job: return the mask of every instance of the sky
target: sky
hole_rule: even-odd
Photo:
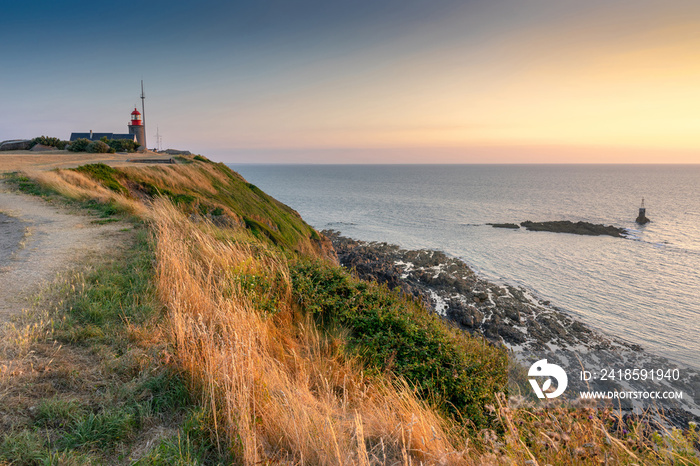
[[[310,0],[184,1],[143,0],[138,2],[25,0],[3,3],[0,13],[0,140],[49,136],[68,139],[71,132],[126,132],[131,110],[140,104],[140,80],[145,80],[148,146],[156,147],[156,130],[162,137],[162,147],[189,150],[219,161],[246,163],[700,163],[700,3],[696,0],[525,0]]]

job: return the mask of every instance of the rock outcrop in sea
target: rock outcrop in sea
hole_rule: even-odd
[[[652,221],[644,215],[646,214],[640,213],[636,219],[635,220],[636,223],[640,225],[644,225]]]
[[[495,228],[514,229],[520,229],[520,225],[513,223],[487,223],[487,225],[489,225]]]
[[[561,233],[566,233],[591,236],[609,235],[615,237],[625,237],[626,230],[617,227],[580,221],[575,223],[570,221],[552,221],[540,222],[524,221],[520,225],[530,231],[543,231]]]
[[[691,420],[700,421],[700,406],[696,400],[700,392],[700,375],[699,370],[677,365],[664,358],[650,354],[640,346],[591,328],[548,301],[540,299],[523,287],[492,283],[479,276],[464,262],[438,251],[428,250],[404,250],[393,244],[358,241],[341,236],[338,232],[327,230],[322,233],[332,240],[339,262],[344,266],[355,270],[360,278],[376,281],[415,297],[451,323],[467,332],[482,335],[495,344],[503,345],[511,350],[516,360],[526,367],[538,360],[545,359],[564,368],[570,380],[564,398],[577,399],[580,391],[683,391],[683,399],[667,401],[659,405],[667,422],[685,428]],[[679,380],[600,380],[601,371],[636,369],[678,369]],[[621,399],[614,403],[627,410],[647,408],[652,405],[649,400]],[[581,380],[582,369],[598,376],[590,381]]]

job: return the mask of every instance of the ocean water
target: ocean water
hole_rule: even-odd
[[[319,230],[331,228],[355,239],[390,242],[406,248],[437,249],[464,260],[477,272],[491,280],[524,286],[595,328],[643,346],[648,351],[694,367],[700,367],[700,166],[580,165],[230,165],[252,183],[299,212],[306,221]],[[629,229],[631,239],[498,229],[485,223],[518,223],[525,221],[569,220],[608,224]],[[634,223],[643,196],[651,223],[641,227]]]

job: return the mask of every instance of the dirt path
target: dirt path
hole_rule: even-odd
[[[55,279],[58,273],[81,264],[90,256],[98,253],[108,247],[113,247],[121,241],[120,237],[125,233],[118,232],[125,226],[119,222],[102,225],[91,223],[94,219],[85,215],[68,212],[66,208],[52,205],[44,200],[33,196],[11,192],[5,182],[0,180],[0,215],[0,237],[0,325],[27,305],[27,298]]]

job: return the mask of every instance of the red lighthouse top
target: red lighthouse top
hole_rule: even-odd
[[[142,124],[142,117],[140,112],[135,108],[133,112],[131,114],[131,123],[129,123],[133,126],[136,125],[141,126]]]

